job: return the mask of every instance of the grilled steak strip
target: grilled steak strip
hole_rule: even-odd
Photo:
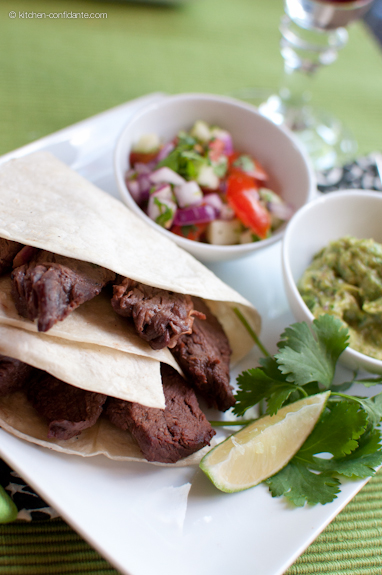
[[[191,333],[194,320],[194,317],[203,317],[203,315],[193,309],[193,304],[190,296],[176,293],[142,284],[128,278],[123,278],[119,284],[113,286],[113,292],[112,305],[115,311],[122,316],[132,318],[136,329],[141,338],[148,342],[152,348],[157,350],[166,347],[171,348],[175,346],[178,339],[182,334]]]
[[[107,396],[102,394],[83,390],[66,383],[43,371],[38,371],[29,383],[27,391],[27,398],[39,414],[48,420],[49,429],[48,438],[53,438],[67,440],[79,434],[84,430],[93,426],[102,412],[102,407],[106,400]]]
[[[199,450],[209,443],[215,432],[200,409],[194,392],[185,382],[181,376],[170,366],[161,363],[161,372],[166,405],[165,410],[150,408],[134,403],[109,397],[105,410],[106,415],[114,425],[131,433],[137,442],[146,460],[167,463],[173,463]]]
[[[31,246],[23,246],[21,250],[17,253],[13,261],[13,267],[14,269],[24,264],[26,264],[40,251],[39,248],[38,248]]]
[[[201,299],[193,297],[194,308],[206,316],[206,320],[202,321],[195,317],[192,333],[180,337],[178,343],[171,351],[189,382],[206,400],[210,406],[225,411],[234,405],[235,401],[230,384],[229,370],[231,351],[227,337],[220,323]]]
[[[18,313],[32,321],[37,318],[38,322],[38,331],[46,332],[58,321],[65,319],[75,308],[99,294],[104,286],[115,279],[115,273],[93,264],[39,250],[29,262],[18,267],[12,272],[12,294]]]
[[[10,240],[0,238],[0,275],[4,274],[12,269],[13,260],[17,253],[23,248],[23,244]]]
[[[31,366],[11,357],[0,355],[0,396],[6,395],[10,393],[15,392],[23,388],[32,376],[32,375],[36,370]]]

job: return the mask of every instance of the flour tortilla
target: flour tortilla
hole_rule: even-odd
[[[167,363],[180,372],[180,368],[167,348],[160,350],[153,350],[136,332],[133,325],[124,318],[114,312],[111,306],[110,299],[106,294],[102,294],[83,304],[76,309],[63,321],[58,322],[45,334],[70,341],[92,344],[151,359],[157,362]],[[20,316],[17,311],[11,293],[11,280],[9,275],[0,277],[0,325],[6,325],[16,327],[37,333],[37,322],[33,322]]]
[[[254,307],[237,292],[225,284],[193,257],[150,228],[122,204],[81,177],[48,153],[40,152],[0,165],[0,237],[12,240],[65,256],[97,264],[122,275],[152,286],[203,298],[222,323],[233,350],[233,363],[244,356],[253,346],[253,341],[233,311],[237,307],[257,334],[260,330],[260,316]],[[112,312],[110,304],[102,295],[82,305],[62,322],[58,322],[47,334],[38,333],[35,324],[17,315],[10,293],[10,278],[0,279],[0,353],[16,358],[48,372],[62,380],[78,387],[154,407],[164,408],[164,398],[160,374],[160,362],[175,363],[168,350],[154,351],[131,331],[125,322]],[[23,392],[0,398],[0,426],[19,437],[65,453],[87,456],[103,454],[114,459],[131,460],[145,460],[129,434],[118,429],[102,418],[94,426],[69,441],[47,440],[47,424],[28,403]],[[198,462],[208,447],[178,463],[184,465]]]
[[[161,366],[158,361],[92,345],[87,345],[5,326],[0,326],[0,353],[14,357],[45,371],[66,382],[86,390],[105,393],[104,381],[109,382],[108,394],[120,397],[123,389],[123,399],[140,402],[150,407],[164,408],[165,404],[162,385],[153,388],[152,381],[159,380],[156,376]],[[63,453],[87,457],[97,455],[104,455],[114,460],[127,461],[146,461],[135,441],[129,433],[114,426],[105,418],[101,416],[94,426],[81,432],[81,434],[68,440],[48,439],[48,425],[27,400],[25,393],[20,391],[0,398],[0,427],[15,436],[32,443]],[[207,447],[178,462],[176,466],[185,466],[198,463],[209,448]]]
[[[65,256],[97,264],[125,277],[129,277],[142,283],[180,293],[194,295],[213,302],[220,302],[218,317],[226,332],[233,350],[232,363],[238,361],[252,348],[253,341],[232,310],[237,306],[257,334],[260,330],[260,316],[252,304],[218,278],[202,264],[171,241],[148,226],[119,201],[96,187],[47,152],[38,152],[0,165],[0,237],[16,241]],[[25,328],[25,322],[19,322],[18,327]],[[98,329],[102,330],[102,320]]]
[[[160,374],[160,363],[156,360],[122,352],[101,346],[88,345],[15,328],[0,325],[0,353],[18,359],[47,372],[65,382],[86,390],[103,393],[152,407],[165,408],[165,403]],[[111,459],[122,461],[146,461],[137,444],[129,432],[119,429],[104,417],[100,417],[95,425],[69,440],[49,439],[47,422],[37,412],[28,401],[24,392],[20,391],[0,398],[0,425],[4,430],[21,439],[62,453],[87,457],[98,455],[104,455]],[[196,465],[211,447],[207,447],[172,465],[180,466]],[[153,380],[161,383],[153,387]],[[161,466],[170,464],[154,463]],[[106,390],[104,381],[108,382]]]
[[[3,325],[0,325],[0,354],[14,358],[47,372],[61,380],[82,389],[104,394],[151,407],[164,408],[165,404],[160,372],[160,363],[153,359],[100,346],[67,340],[42,334]]]
[[[23,392],[19,392],[0,398],[0,427],[11,434],[19,438],[46,448],[62,453],[87,457],[102,455],[114,460],[147,462],[131,434],[112,425],[106,418],[100,417],[94,426],[81,432],[79,436],[67,440],[47,439],[48,427],[46,423],[31,406]],[[150,462],[150,465],[170,466],[183,467],[198,464],[202,458],[216,442],[213,437],[211,444],[174,464]]]

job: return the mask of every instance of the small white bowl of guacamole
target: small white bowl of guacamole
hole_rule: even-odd
[[[329,313],[340,318],[349,330],[350,344],[340,358],[341,362],[351,369],[364,369],[373,373],[382,373],[382,193],[360,190],[345,190],[323,195],[301,208],[292,218],[287,227],[283,240],[282,254],[284,283],[288,300],[296,320],[310,322],[323,313]]]

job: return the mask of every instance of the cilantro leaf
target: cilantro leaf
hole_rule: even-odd
[[[284,495],[292,503],[297,506],[303,506],[306,502],[312,505],[319,503],[323,504],[332,502],[340,491],[340,481],[329,474],[323,473],[316,474],[310,471],[302,464],[294,459],[279,472],[265,481],[273,497]]]
[[[339,491],[340,480],[334,476],[339,475],[355,478],[364,478],[374,474],[374,470],[382,461],[382,451],[379,444],[381,434],[376,430],[364,434],[367,423],[367,415],[361,407],[352,401],[336,401],[327,408],[311,434],[297,453],[284,469],[266,481],[273,496],[283,495],[297,506],[302,506],[306,502],[312,505],[319,503],[323,504],[333,501]],[[334,456],[329,459],[317,457],[318,453],[329,453]]]
[[[312,328],[316,338],[305,322],[294,324],[287,328],[281,336],[283,339],[278,343],[279,353],[275,355],[280,371],[287,376],[287,380],[301,386],[316,380],[327,388],[331,385],[334,375],[336,363],[340,355],[348,344],[348,330],[344,328],[340,320],[331,315],[325,314],[314,320]]]
[[[329,461],[331,470],[332,471],[344,476],[354,478],[365,478],[374,475],[376,467],[382,464],[382,449],[380,444],[381,438],[381,434],[379,430],[374,430],[370,432],[363,434],[360,439],[358,448],[345,458],[338,460],[334,459]]]
[[[177,145],[167,157],[162,160],[157,164],[156,169],[163,167],[168,167],[188,180],[196,179],[201,165],[207,161],[203,156],[194,149],[196,143],[195,139],[186,135],[184,136],[181,134]]]
[[[266,413],[270,415],[274,415],[286,402],[295,391],[292,385],[282,384],[277,384],[272,387],[274,391],[267,399],[267,406]]]
[[[244,155],[240,155],[233,163],[233,167],[234,166],[240,169],[245,172],[253,172],[255,169],[255,164],[253,160],[250,156],[243,154]]]
[[[378,376],[380,377],[370,377],[362,379],[352,381],[351,383],[359,383],[365,386],[366,387],[371,387],[382,383],[382,376]]]
[[[156,217],[155,221],[160,225],[165,228],[167,222],[171,220],[173,216],[173,210],[166,204],[155,197],[154,199],[154,203],[158,208],[160,212],[160,214]]]
[[[335,457],[342,457],[354,451],[358,446],[358,439],[366,429],[367,425],[367,414],[356,403],[349,401],[341,401],[333,403],[329,402],[328,406],[312,432],[298,452],[295,457],[298,461],[310,465],[314,460],[313,456],[322,453],[330,453]]]
[[[369,398],[362,398],[356,397],[355,400],[359,402],[366,412],[368,416],[368,420],[371,427],[374,428],[381,422],[382,416],[382,392],[373,397]]]
[[[323,414],[310,435],[300,449],[283,469],[265,481],[269,487],[272,496],[284,496],[297,507],[305,504],[328,503],[335,499],[340,490],[340,476],[352,478],[365,478],[375,474],[375,468],[382,464],[381,432],[376,428],[382,420],[382,392],[370,398],[348,395],[342,393],[355,383],[360,383],[368,387],[382,382],[382,377],[368,377],[357,381],[355,372],[352,380],[339,384],[332,384],[338,359],[348,344],[348,331],[338,319],[330,315],[323,315],[313,322],[311,331],[305,322],[293,324],[285,329],[278,344],[278,353],[273,357],[268,356],[260,360],[261,367],[246,371],[237,378],[239,389],[236,395],[237,402],[233,411],[241,415],[249,408],[265,400],[267,404],[267,413],[273,415],[283,405],[300,399],[301,395],[313,395],[321,392],[323,387],[330,389],[331,395]]]
[[[277,412],[277,411],[297,388],[294,384],[289,383],[277,368],[276,362],[271,358],[267,358],[262,361],[263,367],[247,370],[238,376],[237,381],[239,389],[235,395],[236,402],[233,409],[233,413],[240,416],[244,414],[246,410],[266,399],[268,403],[266,412],[271,415]]]

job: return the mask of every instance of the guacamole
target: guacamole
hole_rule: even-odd
[[[350,347],[369,356],[382,360],[382,245],[371,239],[359,239],[348,236],[332,242],[315,256],[312,263],[304,273],[298,284],[298,288],[306,304],[316,318],[323,313],[328,313],[336,316],[341,319],[349,330],[350,336]]]

